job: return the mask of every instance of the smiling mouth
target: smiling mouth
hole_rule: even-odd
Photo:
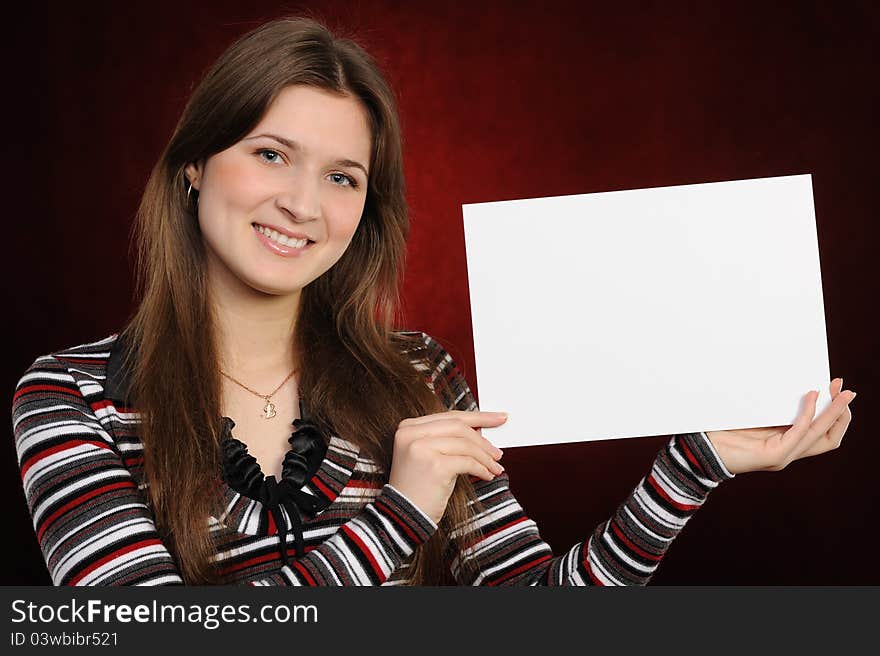
[[[252,227],[267,238],[280,246],[291,248],[305,248],[306,246],[315,242],[307,238],[297,239],[279,233],[275,230],[267,227],[253,221]]]

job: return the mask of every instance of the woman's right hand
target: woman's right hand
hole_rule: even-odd
[[[393,455],[389,483],[439,525],[458,475],[469,474],[489,481],[505,470],[498,462],[503,452],[482,436],[479,427],[499,427],[507,418],[504,413],[454,410],[401,420],[394,438]]]

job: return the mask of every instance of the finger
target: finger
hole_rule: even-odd
[[[407,440],[420,439],[430,437],[456,436],[470,440],[496,458],[501,457],[502,451],[496,447],[479,432],[467,425],[458,417],[451,418],[437,418],[433,421],[406,425],[402,425],[398,432]]]
[[[489,457],[486,453],[462,440],[451,438],[439,438],[431,441],[430,452],[436,463],[444,472],[458,474],[473,471],[457,469],[453,472],[450,468],[450,463],[461,463],[467,460],[478,464],[493,476],[503,473],[504,468]]]
[[[810,427],[811,434],[815,437],[819,437],[824,436],[842,413],[846,410],[854,395],[850,390],[845,390],[837,395],[831,404],[817,417],[813,421]],[[815,407],[815,398],[813,403]]]
[[[818,394],[811,391],[807,394],[801,411],[789,429],[780,436],[774,439],[775,444],[770,444],[770,452],[774,454],[772,459],[776,462],[780,457],[787,462],[793,461],[794,454],[801,450],[803,442],[806,438],[816,412],[816,401]]]
[[[837,395],[831,405],[811,423],[810,427],[794,451],[792,460],[801,458],[814,449],[814,445],[819,445],[816,449],[822,449],[821,444],[835,425],[844,414],[849,412],[848,406],[853,397],[852,393],[848,390]]]
[[[840,447],[841,443],[851,421],[851,412],[848,407],[832,426],[829,430],[827,434],[815,442],[802,454],[797,458],[804,458],[822,454]]]
[[[434,451],[445,456],[468,456],[478,461],[482,464],[489,470],[497,474],[505,470],[487,451],[470,441],[454,437],[434,437],[425,440],[426,445]]]
[[[451,471],[457,474],[469,474],[485,480],[490,481],[494,479],[496,474],[486,468],[484,464],[479,461],[467,456],[446,456],[446,465],[450,467]]]
[[[495,412],[451,410],[443,412],[426,415],[418,417],[405,419],[400,423],[406,425],[418,425],[442,419],[458,418],[468,425],[474,427],[483,426],[487,427],[499,425],[506,419],[506,413]]]
[[[773,428],[787,428],[786,435],[790,442],[792,437],[803,437],[802,430],[808,429],[815,416],[818,394],[811,391],[807,395],[802,411],[797,420],[791,426],[779,426]],[[833,401],[835,400],[842,390],[843,378],[836,378],[831,382],[829,387]]]

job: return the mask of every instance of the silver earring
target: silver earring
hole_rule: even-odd
[[[186,201],[189,205],[191,190],[192,192],[193,187],[192,183],[187,179],[187,186]],[[198,207],[198,191],[195,197],[195,206]]]

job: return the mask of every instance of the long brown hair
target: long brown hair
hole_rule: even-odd
[[[399,319],[399,277],[404,265],[408,224],[399,123],[394,96],[373,59],[354,41],[335,37],[324,25],[310,18],[284,18],[267,23],[241,37],[220,56],[191,95],[170,141],[150,175],[133,228],[138,305],[121,333],[137,347],[129,364],[132,392],[140,414],[148,497],[159,530],[188,584],[225,583],[212,559],[217,549],[209,532],[208,515],[221,516],[216,486],[222,467],[220,448],[221,385],[214,319],[206,276],[205,252],[192,200],[187,198],[184,167],[234,145],[257,125],[280,90],[292,84],[310,85],[359,99],[368,114],[372,137],[371,170],[362,219],[347,250],[332,268],[303,289],[292,345],[300,363],[299,389],[320,429],[357,443],[386,473],[390,472],[394,434],[401,419],[444,411],[452,401],[442,387],[432,391],[410,360],[423,343],[408,343],[394,326]],[[451,528],[470,521],[476,499],[470,480],[461,475],[437,533],[415,552],[409,581],[414,584],[449,583],[448,563]]]

